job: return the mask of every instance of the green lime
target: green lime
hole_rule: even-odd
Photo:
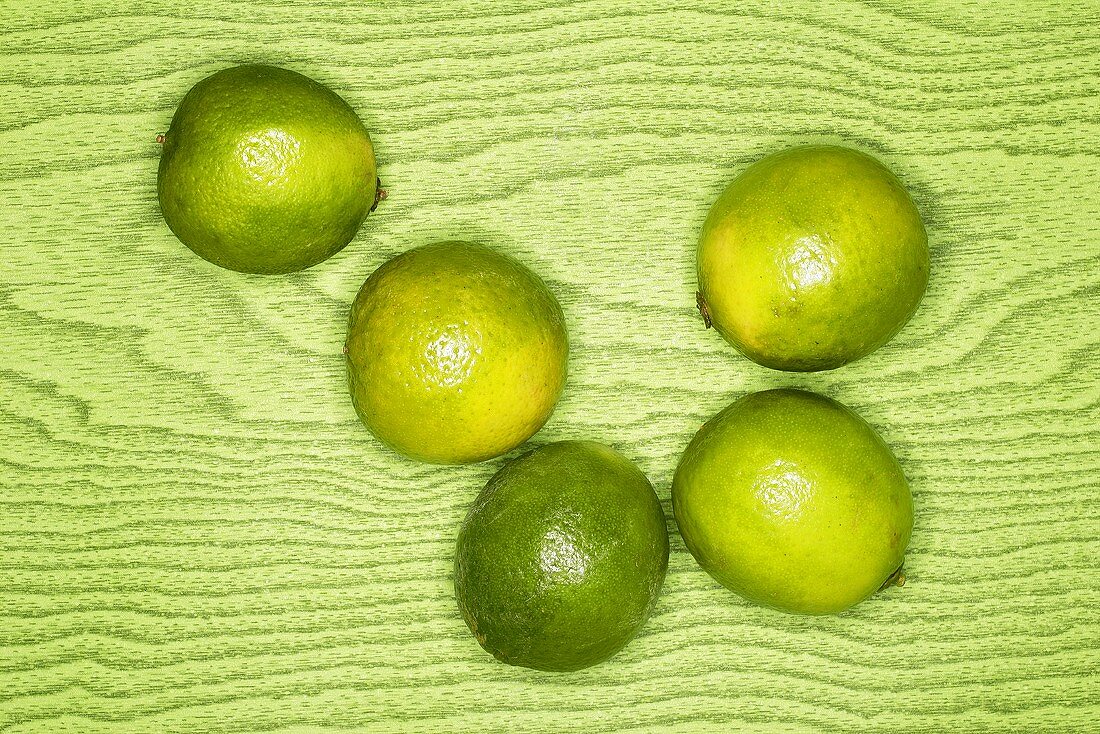
[[[456,599],[466,622],[483,648],[505,663],[549,671],[571,671],[597,664],[623,648],[638,632],[653,609],[667,569],[669,547],[664,513],[648,479],[629,460],[605,445],[587,441],[566,441],[539,447],[505,466],[490,480],[469,511],[458,536],[455,569]]]
[[[438,463],[470,463],[502,455],[527,440],[549,419],[565,383],[568,347],[564,318],[558,302],[542,280],[516,260],[477,244],[444,242],[413,249],[390,260],[373,273],[362,286],[352,306],[346,347],[351,396],[360,418],[377,437],[397,451],[415,459]]]
[[[899,180],[876,159],[857,151],[837,146],[803,146],[771,155],[753,164],[732,182],[713,206],[705,222],[697,253],[699,288],[698,303],[705,320],[749,358],[772,369],[812,371],[835,368],[865,356],[889,340],[912,316],[923,296],[930,270],[926,233],[914,203]]]
[[[815,614],[841,613],[887,584],[902,582],[901,569],[913,522],[911,494],[904,475],[890,449],[867,423],[842,404],[811,392],[783,389],[753,393],[735,402],[706,423],[689,444],[676,471],[672,491],[674,513],[686,545],[699,564],[722,584],[752,601],[788,612]]]
[[[373,149],[367,130],[351,108],[338,95],[316,81],[289,70],[263,65],[244,65],[220,71],[198,82],[181,101],[163,141],[158,181],[159,204],[167,224],[183,243],[207,261],[234,270],[253,273],[283,273],[301,270],[325,260],[346,246],[376,202],[378,183]]]

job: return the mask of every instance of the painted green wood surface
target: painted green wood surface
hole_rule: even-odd
[[[412,731],[1097,731],[1100,727],[1100,381],[1093,357],[1100,344],[1100,3],[720,3],[705,0],[415,2],[0,2],[0,732]],[[500,462],[461,468],[419,466],[382,450],[357,423],[345,390],[341,349],[347,306],[364,277],[393,253],[444,236],[479,239],[520,257],[550,281],[566,308],[574,349],[565,399],[537,442],[570,437],[608,441],[637,461],[655,483],[673,530],[670,572],[655,617],[623,654],[587,672],[554,676],[500,666],[479,649],[458,616],[451,592],[452,543],[465,508]],[[715,585],[689,557],[671,521],[668,486],[677,457],[701,422],[744,391],[787,384],[818,389],[858,409],[894,446],[912,483],[917,511],[906,584],[835,618],[799,618],[752,607]],[[880,154],[911,188],[929,227],[934,269],[924,305],[896,340],[867,359],[831,373],[795,376],[754,367],[702,326],[694,310],[693,246],[708,205],[735,173],[762,154],[805,141],[844,141]],[[264,278],[224,272],[193,257],[162,224],[155,197],[156,136],[193,82],[233,62],[278,62],[327,82],[351,102],[372,129],[389,198],[342,255],[302,275]]]

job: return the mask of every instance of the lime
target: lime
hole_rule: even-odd
[[[375,157],[367,130],[351,108],[338,95],[316,81],[289,70],[263,65],[244,65],[220,71],[198,82],[182,100],[164,137],[157,189],[163,216],[176,237],[201,257],[224,268],[251,273],[283,273],[301,270],[325,260],[348,244],[375,203],[378,192]]]
[[[512,258],[472,243],[446,242],[422,246],[391,259],[372,274],[362,286],[352,306],[346,347],[351,396],[360,418],[375,435],[398,452],[420,460],[438,463],[469,463],[498,456],[523,443],[549,419],[566,379],[568,344],[563,314],[557,300],[539,277]]]
[[[930,271],[926,232],[914,203],[899,180],[875,158],[851,149],[833,146],[806,146],[789,149],[757,161],[735,179],[713,206],[705,222],[697,253],[699,288],[698,303],[706,322],[751,359],[770,368],[798,371],[830,370],[865,356],[889,340],[909,320],[922,298]]]
[[[482,647],[508,664],[550,671],[573,671],[599,663],[616,653],[637,634],[654,607],[667,567],[669,546],[664,513],[648,479],[629,460],[605,445],[587,441],[566,441],[539,447],[505,466],[489,482],[470,509],[458,536],[455,569],[455,589],[460,612]]]
[[[690,443],[675,473],[672,491],[674,513],[686,545],[699,564],[723,585],[755,602],[789,612],[817,614],[838,613],[868,597],[885,584],[902,580],[901,569],[913,522],[911,493],[901,469],[889,448],[867,423],[842,404],[814,393],[783,389],[753,393],[735,402],[705,424]]]

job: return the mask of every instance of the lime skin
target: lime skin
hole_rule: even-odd
[[[521,444],[541,428],[552,412],[563,389],[567,373],[568,339],[561,306],[543,281],[515,259],[471,242],[439,242],[416,248],[391,259],[372,274],[362,286],[352,305],[345,348],[352,401],[361,420],[379,439],[403,455],[426,462],[449,464],[471,463],[499,456]]]
[[[228,269],[250,273],[275,274],[303,270],[329,258],[349,243],[376,202],[378,181],[373,147],[366,128],[346,102],[324,85],[293,71],[265,65],[245,65],[222,70],[198,82],[182,100],[163,139],[158,179],[158,197],[165,221],[180,240],[202,258]]]
[[[460,612],[479,643],[494,656],[509,664],[547,671],[573,671],[592,666],[614,655],[634,637],[652,612],[667,570],[669,546],[664,513],[648,479],[629,460],[605,445],[589,441],[567,441],[541,446],[505,466],[489,482],[470,509],[458,536],[455,566],[455,590]]]
[[[909,486],[894,455],[874,430],[855,413],[834,400],[806,391],[782,389],[753,393],[738,400],[708,421],[691,441],[675,472],[672,491],[674,513],[683,539],[698,563],[720,583],[751,601],[790,613],[827,614],[843,612],[899,577],[914,520]]]
[[[873,157],[846,147],[816,145],[791,148],[759,160],[737,177],[715,202],[706,219],[697,251],[698,303],[706,322],[753,361],[770,368],[792,371],[816,371],[836,368],[865,356],[892,338],[912,316],[922,299],[930,273],[927,236],[917,208],[898,178]]]

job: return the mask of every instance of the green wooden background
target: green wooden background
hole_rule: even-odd
[[[410,731],[1097,731],[1100,727],[1100,382],[1093,357],[1100,344],[1100,3],[821,3],[605,0],[438,2],[31,2],[0,2],[0,732]],[[570,380],[559,409],[536,441],[587,437],[614,444],[648,472],[665,506],[673,541],[670,572],[655,615],[638,638],[610,662],[574,675],[545,675],[497,664],[478,647],[458,615],[450,590],[453,543],[464,509],[501,462],[452,469],[417,465],[383,450],[358,424],[346,394],[341,350],[347,307],[361,281],[384,260],[414,245],[451,236],[480,240],[518,256],[551,282],[566,309],[573,345]],[[885,435],[911,479],[917,511],[906,584],[835,618],[800,618],[753,607],[717,586],[690,559],[670,517],[669,482],[677,457],[701,422],[745,391],[783,385],[812,387],[853,406]],[[894,342],[858,363],[824,375],[789,375],[753,366],[701,325],[694,308],[693,247],[707,208],[729,179],[759,155],[807,141],[842,141],[879,154],[909,185],[928,224],[934,266],[924,306]],[[154,196],[159,134],[189,86],[214,70],[243,61],[275,62],[317,77],[344,95],[369,124],[390,198],[341,255],[291,277],[251,277],[220,270],[193,257],[165,228]]]

